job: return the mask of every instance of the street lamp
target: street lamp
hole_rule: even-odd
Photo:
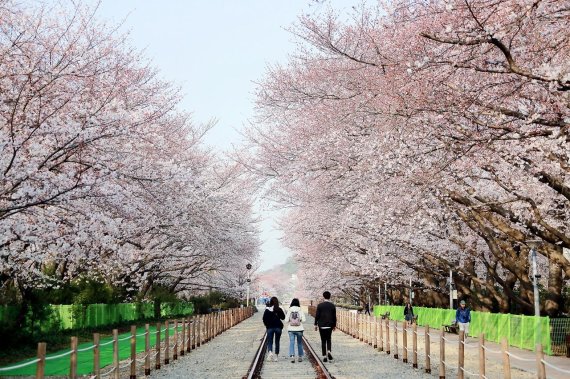
[[[537,252],[536,248],[543,241],[539,240],[531,240],[529,241],[525,241],[527,245],[531,247],[530,250],[530,258],[532,262],[533,278],[533,286],[534,308],[537,325],[536,329],[536,333],[535,344],[539,344],[541,341],[541,332],[540,311],[540,305],[538,284],[538,280],[541,276],[537,273]]]
[[[247,272],[247,293],[246,306],[249,307],[250,288],[250,281],[251,283],[250,275],[250,271],[252,267],[252,266],[249,262],[246,266]]]

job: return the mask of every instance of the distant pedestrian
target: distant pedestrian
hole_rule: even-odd
[[[303,332],[304,330],[303,324],[306,320],[305,314],[301,309],[299,299],[294,298],[291,303],[284,321],[288,326],[287,328],[290,340],[289,349],[290,362],[295,363],[295,339],[297,342],[297,352],[298,361],[301,363],[304,355],[302,343]]]
[[[409,324],[412,320],[413,322],[414,315],[413,308],[410,302],[408,302],[405,307],[404,310],[404,317],[405,319]]]
[[[465,336],[466,338],[469,332],[469,325],[471,320],[470,309],[466,307],[466,303],[463,299],[462,301],[461,299],[459,308],[457,308],[456,313],[456,321],[459,327],[459,330],[465,332]]]
[[[315,316],[315,331],[318,328],[321,339],[323,362],[332,361],[333,357],[331,353],[332,337],[332,333],[336,328],[337,321],[335,305],[330,301],[331,295],[329,291],[325,291],[323,294],[324,301],[318,304]]]
[[[271,297],[269,305],[265,310],[263,316],[263,322],[267,329],[267,338],[268,360],[273,361],[278,361],[278,357],[280,350],[280,339],[283,327],[283,323],[281,320],[285,320],[285,314],[282,308],[279,307],[279,302],[277,297]]]
[[[369,303],[365,303],[365,314],[371,315],[370,311],[370,307]]]

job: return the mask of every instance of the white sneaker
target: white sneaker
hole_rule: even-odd
[[[303,359],[302,356],[299,356],[298,358],[298,362],[302,362]]]
[[[273,361],[276,362],[278,361],[278,356],[279,355],[275,354],[273,356]]]
[[[268,361],[273,361],[273,352],[271,351],[269,351],[267,358]]]
[[[293,355],[290,356],[291,363],[295,363],[295,356]]]

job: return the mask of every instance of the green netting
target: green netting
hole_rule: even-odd
[[[125,322],[151,318],[154,316],[154,303],[121,303],[119,304],[101,304],[79,305],[49,305],[49,317],[42,322],[42,331],[47,332],[58,330],[62,330],[92,328]],[[192,314],[194,309],[192,303],[180,302],[176,303],[161,303],[161,317],[169,317],[175,315],[187,315]],[[18,308],[13,306],[2,306],[0,309],[0,322],[4,325],[11,325],[14,323],[18,313]]]
[[[470,336],[477,337],[483,332],[487,341],[500,342],[503,337],[507,337],[510,345],[525,349],[534,350],[537,343],[540,342],[544,347],[546,354],[552,354],[550,336],[550,322],[549,317],[542,317],[481,312],[471,311]],[[418,318],[418,325],[423,326],[428,325],[433,328],[441,328],[442,325],[450,324],[455,318],[455,310],[432,308],[414,307],[414,311]],[[374,314],[377,316],[390,312],[390,319],[401,321],[404,320],[404,306],[374,306]]]
[[[12,325],[15,321],[18,313],[18,308],[14,306],[13,306],[4,305],[0,306],[0,322],[3,324],[8,324]]]
[[[58,356],[70,350],[68,349],[46,355],[46,360],[45,375],[68,375],[70,368],[70,359],[69,355],[50,360],[50,357]],[[79,353],[78,358],[77,373],[80,375],[85,375],[93,372],[93,348]],[[108,337],[100,340],[100,367],[104,367],[112,364],[113,360],[112,354],[113,350],[112,337]],[[0,369],[0,376],[14,376],[35,375],[36,368],[36,364],[30,364],[30,365],[19,369],[7,370]],[[130,333],[120,334],[118,340],[125,339],[119,342],[119,358],[122,360],[130,358]],[[144,326],[137,329],[136,335],[142,334],[136,337],[136,344],[137,352],[142,352],[145,348],[145,337],[143,334],[145,331]],[[153,326],[149,328],[150,332],[150,341],[151,347],[154,347],[156,342],[156,328]],[[90,342],[79,344],[78,350],[86,349],[94,345]],[[33,361],[33,359],[28,359],[9,366],[14,366],[28,362]],[[161,331],[161,341],[164,341],[165,330]],[[170,336],[173,336],[174,327],[170,327]],[[181,326],[179,326],[178,330],[182,330]],[[107,371],[103,368],[102,372]]]

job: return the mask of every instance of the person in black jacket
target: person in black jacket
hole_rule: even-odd
[[[318,328],[321,340],[322,350],[323,362],[332,361],[333,357],[331,353],[332,333],[336,328],[337,321],[335,305],[330,301],[331,295],[329,291],[323,292],[324,301],[318,304],[315,316],[315,331]]]
[[[405,307],[404,310],[404,317],[407,322],[410,323],[413,321],[414,315],[413,308],[410,302],[408,302]]]
[[[268,360],[273,361],[277,361],[280,350],[280,339],[282,332],[284,322],[280,321],[285,319],[285,313],[279,306],[279,302],[277,297],[272,297],[268,306],[265,310],[263,316],[263,322],[267,330],[267,338]],[[273,351],[274,339],[275,341],[275,350]]]

